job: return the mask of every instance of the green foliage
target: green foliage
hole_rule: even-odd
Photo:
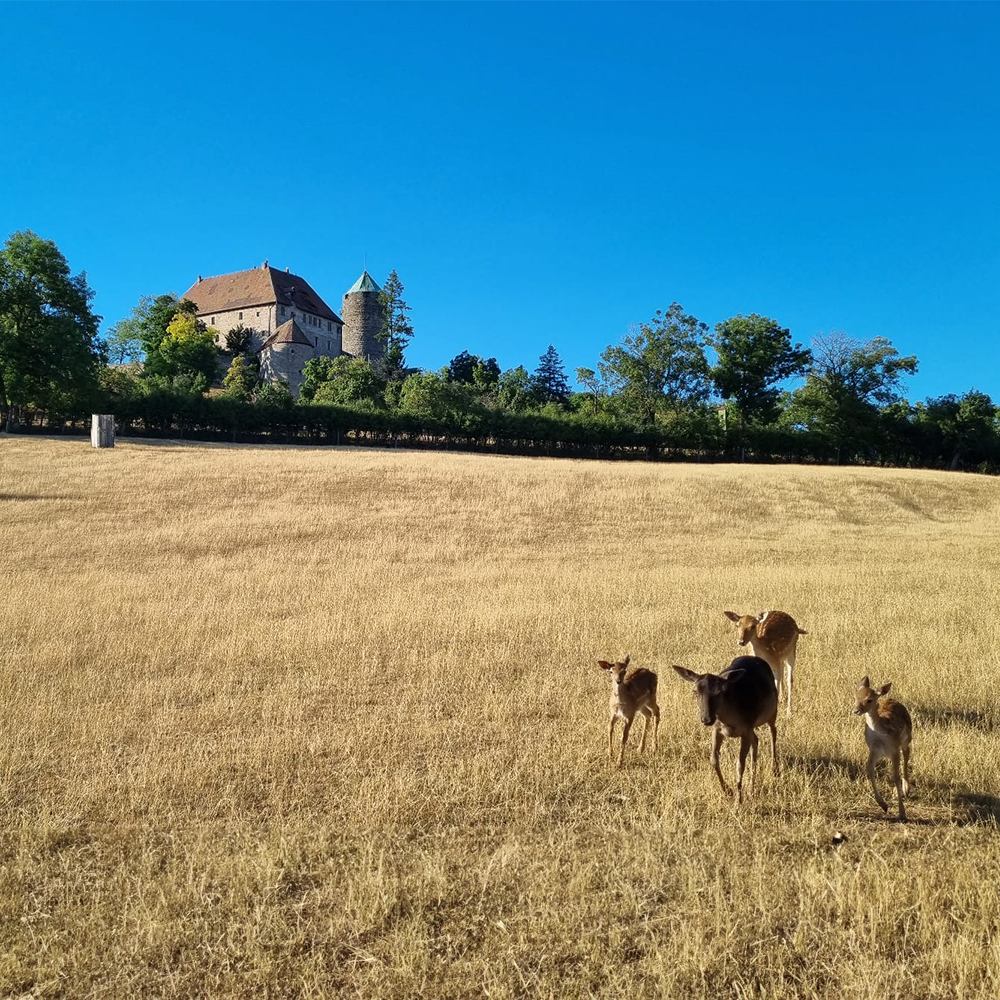
[[[331,381],[335,376],[338,370],[334,363],[336,359],[325,355],[310,359],[303,368],[303,382],[300,392],[300,399],[309,401],[313,399],[316,391],[323,383]]]
[[[584,367],[578,367],[575,371],[577,382],[584,386],[586,394],[578,394],[581,398],[581,407],[588,409],[593,414],[601,413],[603,401],[607,393],[606,386],[594,370]],[[587,406],[582,406],[584,400]]]
[[[856,340],[838,332],[813,339],[813,361],[808,371],[805,385],[791,394],[789,406],[782,415],[782,421],[812,430],[829,443],[839,461],[850,458],[853,454],[872,455],[878,447],[879,405],[887,406],[897,400],[903,374],[913,374],[917,368],[917,359],[913,356],[902,357],[887,339],[878,337],[866,342]]]
[[[1000,462],[1000,412],[987,394],[972,389],[960,397],[950,394],[930,399],[915,408],[915,422],[922,432],[925,445],[925,458],[931,463],[936,459],[951,469],[957,469],[964,464],[973,468]]]
[[[252,399],[257,388],[260,376],[259,364],[238,353],[233,359],[223,381],[223,390],[227,396],[244,401],[248,401]]]
[[[407,314],[410,308],[402,297],[404,287],[395,269],[392,269],[378,294],[383,313],[383,325],[377,337],[384,353],[378,364],[377,374],[385,381],[402,379],[405,366],[405,350],[413,336],[413,328]]]
[[[449,369],[445,368],[440,372],[423,372],[411,374],[402,384],[399,406],[401,412],[441,419],[460,419],[462,415],[473,411],[477,406],[470,386],[449,378]]]
[[[227,333],[225,338],[226,350],[234,355],[244,355],[249,353],[254,337],[262,339],[258,330],[246,327],[241,322]]]
[[[538,365],[532,377],[532,388],[537,399],[543,404],[553,403],[564,407],[569,399],[570,389],[563,365],[556,350],[553,345],[549,345],[545,353],[540,357]]]
[[[15,422],[17,408],[28,405],[64,409],[70,396],[96,392],[99,370],[105,358],[98,336],[99,319],[89,309],[93,295],[84,272],[72,277],[67,261],[55,244],[27,230],[11,234],[0,252],[0,408],[6,410],[9,426]]]
[[[159,364],[155,373],[170,378],[183,375],[202,375],[209,385],[216,376],[220,352],[216,344],[217,331],[208,328],[189,311],[180,309],[168,325],[166,335],[158,347]]]
[[[535,404],[536,400],[534,394],[530,376],[524,366],[518,366],[504,372],[499,378],[497,388],[497,398],[500,408],[512,412],[523,412]]]
[[[711,377],[722,399],[736,401],[741,419],[746,422],[772,422],[778,416],[779,383],[804,373],[812,359],[811,352],[800,344],[792,345],[790,331],[769,318],[753,314],[748,316],[738,315],[716,325],[711,343],[718,356],[718,362],[711,370]]]
[[[114,325],[109,331],[105,339],[105,350],[109,364],[120,365],[142,360],[144,356],[144,349],[137,322],[134,317],[127,317]]]
[[[447,376],[451,381],[475,385],[482,391],[488,391],[494,389],[499,379],[501,373],[496,358],[491,357],[486,359],[463,350],[459,355],[453,358],[447,367]]]
[[[704,347],[707,325],[684,313],[680,305],[674,301],[665,314],[659,309],[651,321],[641,325],[625,337],[620,345],[608,347],[602,355],[599,366],[602,375],[612,392],[621,397],[628,412],[633,413],[644,423],[651,424],[665,405],[674,408],[703,401],[708,395],[708,367]]]
[[[312,369],[308,377],[315,379],[320,371],[328,373],[322,381],[314,381],[311,398],[314,402],[341,405],[360,405],[370,408],[380,409],[385,407],[385,381],[376,374],[371,364],[364,359],[342,355],[333,359],[325,358],[313,359],[305,365],[307,370],[316,362],[327,362]]]
[[[289,410],[294,406],[294,399],[287,383],[281,379],[273,382],[265,382],[258,388],[255,402],[263,406]]]

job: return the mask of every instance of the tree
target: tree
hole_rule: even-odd
[[[387,380],[401,380],[405,363],[404,353],[413,335],[413,329],[407,313],[411,310],[402,297],[404,287],[394,268],[388,276],[378,296],[383,312],[383,326],[376,338],[382,347],[383,355],[378,364],[378,374]]]
[[[259,332],[252,328],[245,327],[241,322],[227,333],[225,338],[226,350],[234,355],[244,355],[249,353],[254,337],[260,337]]]
[[[500,369],[495,357],[485,359],[467,351],[463,351],[451,360],[446,368],[448,380],[468,384],[495,385],[500,375]],[[477,368],[481,370],[477,380]]]
[[[233,398],[243,401],[251,401],[259,381],[259,364],[254,363],[243,355],[237,354],[233,359],[223,381],[223,389],[225,394]]]
[[[530,375],[522,365],[504,372],[499,378],[497,388],[497,395],[499,406],[503,409],[515,412],[521,412],[529,408],[535,401],[532,391]]]
[[[217,373],[220,352],[216,344],[217,331],[208,328],[189,311],[180,309],[167,327],[167,332],[158,349],[159,358],[162,363],[161,373],[170,378],[180,375],[202,375],[210,385]]]
[[[313,399],[318,388],[324,383],[332,380],[339,369],[334,365],[335,359],[328,356],[318,356],[307,361],[303,368],[303,383],[300,389],[300,399],[305,400]]]
[[[792,345],[790,332],[771,319],[754,314],[745,317],[741,314],[716,325],[714,337],[710,341],[718,356],[718,362],[711,370],[711,377],[722,399],[737,401],[741,435],[744,423],[771,423],[778,415],[779,383],[804,373],[812,359],[811,352],[800,344]]]
[[[675,301],[665,313],[658,309],[651,322],[643,324],[624,337],[620,345],[607,347],[598,366],[611,391],[623,397],[627,409],[635,413],[643,423],[653,423],[661,407],[666,404],[676,408],[705,400],[708,393],[708,367],[703,345],[708,326],[685,312]]]
[[[29,230],[11,233],[0,253],[0,408],[6,412],[8,430],[16,424],[18,408],[29,404],[44,407],[71,394],[93,391],[105,356],[98,335],[99,318],[91,312],[90,303],[94,294],[87,284],[85,271],[72,277],[67,261],[54,242],[44,240]]]
[[[402,385],[399,408],[404,412],[420,416],[428,416],[443,419],[467,413],[474,407],[469,388],[464,382],[450,380],[447,367],[440,372],[421,372],[412,374],[406,378]]]
[[[134,318],[129,317],[119,321],[110,329],[105,339],[105,350],[110,364],[120,365],[142,360],[144,355],[142,341],[139,335],[138,324]]]
[[[929,399],[917,408],[917,420],[933,442],[949,469],[958,469],[964,463],[972,465],[995,462],[1000,456],[1000,412],[987,394],[971,389],[961,397],[951,394]],[[932,454],[925,457],[933,460],[936,456]]]
[[[814,337],[812,350],[813,358],[807,374],[805,385],[791,394],[791,405],[785,419],[810,426],[824,436],[835,450],[838,462],[844,459],[847,449],[869,450],[874,446],[879,406],[887,406],[898,399],[902,375],[916,373],[918,363],[915,356],[901,356],[888,339],[879,336],[863,343],[839,331]]]
[[[113,327],[112,334],[119,330],[124,338],[134,337],[138,339],[140,346],[135,353],[144,356],[145,363],[143,373],[147,377],[162,377],[168,380],[172,377],[167,364],[160,357],[159,349],[167,334],[167,329],[178,312],[188,313],[192,316],[196,316],[197,306],[190,300],[178,301],[174,294],[165,294],[154,297],[146,295],[141,297],[128,316]]]
[[[291,409],[295,403],[288,385],[284,380],[279,379],[273,382],[264,382],[257,391],[255,402],[261,405],[277,407],[284,409]]]
[[[575,368],[576,381],[585,387],[592,413],[596,414],[600,412],[602,397],[606,395],[606,386],[594,370],[584,367]]]
[[[543,403],[555,403],[564,407],[570,395],[570,387],[560,358],[553,345],[549,345],[545,353],[540,357],[538,365],[532,377],[533,388],[538,399]]]
[[[321,403],[352,406],[361,406],[368,409],[383,409],[385,405],[385,381],[380,379],[372,367],[365,359],[342,355],[334,359],[329,359],[329,378],[316,385],[312,399],[317,404]]]

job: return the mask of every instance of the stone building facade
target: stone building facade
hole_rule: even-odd
[[[225,351],[227,334],[239,325],[255,330],[250,350],[260,355],[262,377],[270,381],[285,380],[296,397],[301,386],[303,366],[312,358],[326,356],[334,358],[344,354],[375,359],[383,354],[376,338],[382,326],[382,310],[378,299],[379,287],[366,271],[343,297],[344,320],[337,316],[303,277],[271,267],[266,260],[261,267],[198,280],[181,296],[196,303],[198,318],[217,332],[217,345]]]

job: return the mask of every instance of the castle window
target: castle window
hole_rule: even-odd
[[[215,318],[213,315],[211,318],[211,325],[213,325],[214,327],[215,322]]]
[[[243,313],[239,311],[238,318],[241,322],[243,318]]]

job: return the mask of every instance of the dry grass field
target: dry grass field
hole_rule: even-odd
[[[581,463],[459,455],[125,442],[101,452],[84,441],[0,437],[0,982],[0,997],[366,997],[963,998],[1000,990],[1000,481],[983,477],[886,470]],[[671,663],[717,672],[736,654],[735,630],[722,611],[789,610],[802,626],[793,718],[778,717],[783,774],[775,781],[764,749],[756,790],[739,810],[723,797],[708,762],[709,734]],[[914,790],[906,826],[882,815],[864,777],[864,721],[849,714],[858,680],[866,673],[906,704],[914,717]],[[624,655],[660,674],[660,752],[638,757],[638,723],[621,772],[606,757],[608,680],[595,661]],[[723,767],[732,775],[737,742],[726,741]]]

